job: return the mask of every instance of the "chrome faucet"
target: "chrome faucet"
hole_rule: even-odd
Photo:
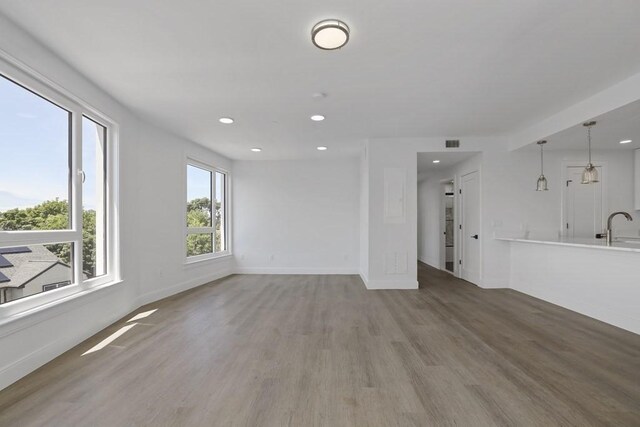
[[[605,234],[607,245],[611,245],[613,240],[612,225],[612,221],[615,216],[620,215],[624,215],[627,220],[628,221],[632,221],[633,219],[629,213],[620,211],[619,212],[615,212],[611,214],[608,218],[607,223],[607,228]]]

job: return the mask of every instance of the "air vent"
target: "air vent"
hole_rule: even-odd
[[[446,140],[445,146],[447,147],[445,148],[459,148],[460,144],[460,141],[458,140]]]

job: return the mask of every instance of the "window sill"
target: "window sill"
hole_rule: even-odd
[[[124,282],[120,279],[106,283],[90,287],[60,298],[40,304],[29,306],[26,303],[23,310],[0,317],[0,338],[11,334],[17,331],[37,324],[70,310],[69,305],[80,300],[96,296],[98,294],[110,289],[115,289],[118,285]]]
[[[220,253],[207,256],[199,256],[186,259],[183,265],[186,267],[196,265],[210,261],[217,261],[226,259],[230,258],[234,255],[229,252],[224,252]]]

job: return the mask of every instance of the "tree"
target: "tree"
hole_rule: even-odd
[[[211,199],[206,198],[197,198],[192,200],[187,203],[187,227],[211,227]],[[213,252],[214,244],[211,234],[206,233],[204,234],[191,234],[187,236],[187,256],[193,256]],[[220,251],[220,240],[221,234],[220,230],[221,204],[216,201],[215,208],[215,250]]]
[[[61,230],[69,228],[69,210],[67,201],[57,199],[46,201],[33,207],[21,209],[17,208],[0,213],[0,230]],[[90,277],[95,276],[95,267],[96,255],[95,246],[96,214],[94,210],[83,210],[83,271]],[[71,257],[71,245],[64,243],[44,245],[47,249],[53,253],[64,263],[70,265]]]

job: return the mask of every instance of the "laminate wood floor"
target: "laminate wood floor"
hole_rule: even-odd
[[[367,291],[357,276],[291,276],[235,275],[142,308],[133,314],[158,309],[147,317],[128,323],[129,315],[0,393],[0,426],[426,426],[447,425],[470,426],[640,425],[640,337],[511,290],[484,290],[420,264],[420,291]],[[136,324],[107,346],[90,354],[83,354],[122,327]]]

